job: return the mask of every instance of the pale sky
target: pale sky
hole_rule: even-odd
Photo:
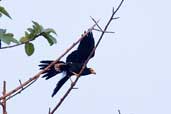
[[[115,34],[106,34],[101,43],[97,49],[95,57],[89,62],[88,66],[93,67],[96,71],[97,75],[90,75],[86,77],[81,77],[76,86],[80,89],[73,90],[55,114],[66,114],[70,113],[79,114],[118,114],[117,110],[120,109],[122,114],[162,114],[160,113],[170,114],[171,98],[171,91],[170,93],[171,81],[171,45],[170,32],[169,32],[171,25],[170,6],[171,2],[167,0],[158,1],[154,0],[125,0],[123,5],[116,15],[121,18],[112,22],[108,30],[116,32]],[[52,60],[58,58],[62,52],[80,37],[84,30],[86,30],[94,24],[90,18],[91,16],[98,20],[101,19],[99,24],[104,27],[112,13],[112,7],[116,7],[120,1],[118,0],[75,0],[71,1],[65,0],[60,1],[52,0],[28,0],[30,1],[22,0],[3,0],[2,4],[9,12],[13,19],[11,20],[6,17],[1,18],[0,23],[0,28],[7,28],[9,32],[13,32],[17,38],[21,37],[26,29],[32,25],[31,21],[34,20],[46,27],[54,28],[58,34],[57,39],[58,43],[50,48],[48,42],[42,38],[38,39],[34,42],[36,49],[34,55],[30,57],[27,57],[22,46],[10,49],[0,50],[0,60],[1,66],[0,87],[1,89],[3,80],[7,80],[7,90],[10,90],[19,85],[19,79],[23,81],[23,82],[39,72],[38,67],[39,61],[48,59]],[[52,79],[47,81],[41,78],[29,88],[19,95],[7,102],[7,108],[8,114],[47,114],[49,107],[53,108],[70,85],[69,80],[53,99],[51,96],[52,92],[57,82],[63,76],[59,75]],[[94,31],[94,36],[96,41],[98,40],[100,33]]]

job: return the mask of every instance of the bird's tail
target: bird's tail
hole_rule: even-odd
[[[48,70],[43,73],[44,75],[41,77],[43,78],[47,79],[46,80],[53,77],[54,76],[64,71],[65,71],[65,66],[66,66],[64,62],[62,61],[58,61],[55,65],[51,66]],[[40,66],[39,64],[40,70],[42,70],[52,63],[54,61],[50,60],[42,60],[44,61],[40,61]]]
[[[71,77],[67,75],[61,79],[57,84],[52,94],[52,97],[55,95],[64,84],[64,83]]]

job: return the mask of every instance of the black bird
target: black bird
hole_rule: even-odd
[[[94,47],[95,43],[94,38],[92,32],[89,32],[80,42],[80,43],[77,49],[72,52],[72,53],[67,56],[66,61],[66,62],[61,61],[57,62],[54,66],[50,67],[49,70],[46,71],[42,77],[46,79],[46,80],[53,77],[54,76],[60,73],[65,73],[65,76],[61,79],[60,80],[57,84],[52,94],[52,97],[56,94],[66,81],[73,75],[78,75],[84,63],[87,59]],[[81,75],[82,76],[84,75],[95,74],[95,71],[91,68],[87,68],[87,65],[86,67],[83,71]],[[39,65],[41,70],[42,70],[48,66],[52,61],[48,60],[44,60],[40,62],[41,64]],[[91,58],[94,57],[95,54],[93,52],[93,56],[92,54]]]

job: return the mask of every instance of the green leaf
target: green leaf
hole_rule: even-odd
[[[33,21],[32,22],[33,24],[37,26],[40,26],[37,22]]]
[[[57,35],[56,31],[54,29],[48,28],[46,29],[44,29],[43,32],[48,33],[55,33],[53,34]]]
[[[51,46],[56,43],[57,43],[56,39],[51,35],[46,33],[42,33],[42,35],[46,38],[44,39],[48,39],[47,40],[50,45]]]
[[[0,6],[0,13],[4,14],[5,15],[11,19],[13,19],[11,17],[4,7]]]
[[[11,33],[7,33],[6,36],[12,37],[10,38],[10,42],[17,43],[18,45],[19,42],[12,36],[15,36]]]
[[[28,37],[29,35],[29,34],[26,30],[25,32],[25,36]]]
[[[32,28],[29,28],[27,29],[31,34],[34,30]]]
[[[49,34],[49,36],[48,34],[49,38],[53,41],[53,44],[57,43],[57,42],[56,38]]]
[[[42,26],[36,22],[34,21],[32,21],[34,25],[33,26],[33,27],[35,31],[40,33],[41,32],[43,31],[43,26]]]
[[[30,43],[26,43],[25,46],[25,51],[28,56],[31,56],[34,52],[35,48],[34,50],[34,45],[33,44],[29,42]]]
[[[11,42],[16,43],[18,44],[19,42],[12,36],[15,36],[11,33],[0,33],[0,40],[1,40],[5,43],[9,45]]]
[[[29,39],[27,36],[22,36],[24,37],[21,37],[20,42],[22,43],[24,43],[30,40]]]

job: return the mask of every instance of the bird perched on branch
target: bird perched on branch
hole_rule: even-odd
[[[42,77],[46,79],[46,80],[53,77],[58,74],[60,73],[64,73],[66,75],[61,79],[59,80],[52,94],[52,97],[56,94],[66,81],[73,75],[79,76],[78,75],[79,73],[86,60],[87,60],[94,47],[95,43],[94,39],[93,34],[92,32],[88,32],[80,42],[80,43],[77,49],[72,52],[67,56],[66,61],[67,62],[59,61],[54,65],[51,67],[46,71],[45,71],[43,76]],[[87,65],[81,74],[81,76],[92,74],[96,74],[94,70],[92,68],[88,68]],[[47,67],[47,66],[53,62],[54,61],[48,60],[44,60],[40,62],[41,64],[39,65],[41,70],[42,70]],[[91,57],[91,58],[94,57],[95,53],[93,53]]]

